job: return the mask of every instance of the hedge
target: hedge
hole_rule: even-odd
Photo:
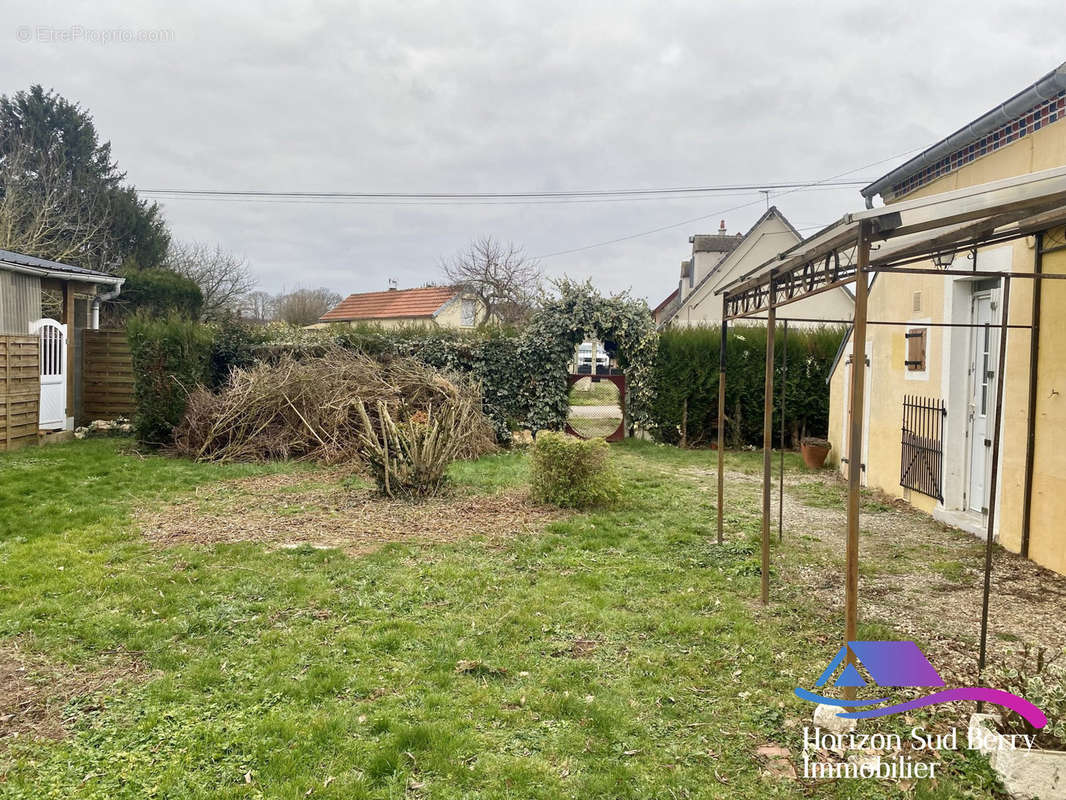
[[[566,368],[575,341],[580,341],[587,329],[616,334],[619,351],[631,359],[624,365],[629,390],[627,408],[630,422],[649,430],[658,441],[695,446],[708,445],[716,440],[719,342],[718,327],[670,329],[657,334],[627,296],[603,299],[587,284],[566,284],[560,298],[545,306],[526,329],[462,331],[418,326],[388,329],[373,325],[339,326],[316,330],[250,326],[235,320],[207,325],[170,318],[152,321],[140,315],[131,320],[130,335],[137,369],[138,435],[146,442],[165,442],[184,409],[184,396],[164,397],[176,386],[204,384],[213,389],[223,385],[232,370],[284,352],[309,357],[338,344],[384,360],[398,356],[413,356],[441,371],[466,377],[482,386],[483,407],[501,443],[509,442],[514,429],[550,430],[562,428],[568,410]],[[828,425],[828,373],[845,331],[842,326],[790,330],[788,337],[788,370],[786,382],[786,446],[795,446],[803,435],[825,436]],[[727,349],[726,440],[730,447],[761,444],[766,331],[762,326],[731,327]],[[779,431],[782,334],[779,328],[776,347],[778,360],[774,399],[774,444]],[[167,368],[178,383],[166,381]]]
[[[145,316],[164,317],[175,314],[192,319],[199,318],[203,304],[203,295],[199,286],[192,280],[169,270],[158,268],[156,269],[134,270],[126,271],[121,300],[122,307],[130,314],[140,313]]]
[[[140,442],[151,445],[167,444],[172,440],[173,430],[184,414],[188,393],[206,381],[214,336],[211,328],[176,314],[166,317],[151,317],[138,313],[127,320],[127,332],[135,378],[134,393],[136,408],[133,421],[135,435]]]
[[[717,439],[720,328],[714,327],[667,329],[660,333],[654,377],[655,395],[652,432],[658,440],[671,444],[708,445]],[[846,328],[826,325],[816,328],[790,329],[787,337],[788,363],[785,391],[786,446],[795,446],[803,435],[824,436],[828,430],[829,392],[826,381]],[[731,447],[762,444],[766,327],[737,326],[730,329],[727,342],[726,389],[726,443]],[[780,426],[780,394],[782,375],[783,330],[779,327],[775,338],[774,443],[778,441]]]

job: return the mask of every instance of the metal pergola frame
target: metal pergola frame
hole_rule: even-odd
[[[1047,274],[1042,271],[1042,254],[1062,247],[1045,248],[1045,232],[1066,223],[1066,166],[849,214],[722,289],[723,315],[721,334],[718,415],[717,538],[723,540],[726,344],[729,322],[737,320],[764,321],[768,328],[764,390],[763,473],[761,553],[761,603],[769,603],[771,454],[774,366],[774,332],[778,323],[799,322],[843,322],[851,325],[852,363],[864,364],[868,325],[908,326],[915,322],[868,319],[867,308],[871,277],[879,273],[998,278],[1002,280],[1001,318],[998,326],[1000,334],[988,512],[978,672],[985,670],[989,601],[996,504],[1007,333],[1012,329],[1030,330],[1029,405],[1022,554],[1027,556],[1032,486],[1035,396],[1039,330],[1040,287],[1043,280],[1066,279],[1066,274]],[[844,643],[857,639],[861,464],[848,464]],[[854,296],[854,320],[833,320],[778,316],[778,308],[843,286],[851,286]],[[977,268],[978,249],[1030,236],[1037,238],[1032,271],[982,271]],[[1034,280],[1033,313],[1030,325],[1009,324],[1011,280],[1017,278]],[[864,414],[850,413],[847,441],[848,455],[862,452]],[[865,369],[852,369],[848,409],[863,409],[865,398]],[[950,268],[957,253],[972,253],[972,269]],[[981,323],[921,323],[927,327],[988,327]],[[779,539],[782,531],[783,489],[779,493]],[[915,266],[930,261],[943,267]],[[853,699],[854,687],[844,692]],[[855,660],[849,647],[848,661]]]

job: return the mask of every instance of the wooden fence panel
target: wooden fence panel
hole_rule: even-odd
[[[83,383],[81,421],[86,422],[96,419],[112,419],[132,416],[134,409],[134,376],[129,344],[125,332],[121,330],[85,330],[82,351],[82,377]]]
[[[37,441],[39,422],[40,380],[39,367],[39,339],[32,335],[0,335],[0,450],[8,450]]]

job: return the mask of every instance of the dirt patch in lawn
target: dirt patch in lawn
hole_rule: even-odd
[[[116,682],[145,680],[149,672],[140,660],[122,651],[104,654],[100,664],[77,666],[56,662],[29,648],[22,638],[0,642],[0,750],[20,737],[58,739],[65,735],[67,725],[79,714],[98,710],[103,706],[97,697],[104,691],[114,691]]]
[[[300,474],[263,476],[212,484],[171,505],[138,517],[144,537],[161,545],[257,542],[279,547],[315,546],[335,547],[353,555],[367,554],[390,542],[417,544],[450,542],[482,535],[492,541],[537,531],[551,521],[564,517],[560,510],[532,503],[527,492],[518,490],[486,495],[453,494],[417,502],[384,499],[367,489],[346,489],[343,475],[317,476],[313,481]]]

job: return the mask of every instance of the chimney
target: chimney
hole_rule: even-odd
[[[390,278],[388,281],[388,291],[397,291],[397,283],[396,279]]]
[[[720,221],[719,235],[723,236],[727,235],[727,231],[726,226],[724,219]]]

